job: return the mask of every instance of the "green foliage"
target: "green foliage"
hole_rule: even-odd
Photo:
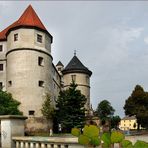
[[[90,138],[95,137],[97,137],[99,134],[99,128],[97,126],[93,125],[88,125],[90,126],[86,125],[85,126],[83,130],[83,134],[88,137]]]
[[[99,139],[97,135],[96,137],[92,137],[90,141],[90,145],[97,146],[99,146],[101,143],[100,137]]]
[[[43,115],[46,119],[51,119],[53,117],[54,113],[54,108],[52,104],[51,97],[49,94],[46,94],[44,102],[42,105],[42,107],[41,111]]]
[[[0,90],[0,115],[22,115],[22,111],[21,113],[18,108],[20,104],[20,102],[16,101],[18,100],[13,99],[11,94],[4,91]]]
[[[127,115],[131,116],[135,115],[137,119],[138,127],[137,126],[138,130],[140,125],[143,127],[148,128],[148,120],[146,120],[148,117],[148,92],[145,92],[143,88],[139,85],[136,85],[136,86],[131,95],[132,96],[129,96],[125,103],[124,108],[126,116]]]
[[[77,136],[78,137],[81,133],[80,129],[76,128],[72,128],[71,133],[73,136]]]
[[[80,130],[76,128],[73,128],[72,130],[72,134],[78,137],[78,140],[79,144],[85,145],[87,146],[91,146],[95,147],[100,145],[101,144],[102,146],[102,148],[111,148],[115,142],[116,143],[122,144],[118,147],[122,146],[120,147],[124,148],[148,148],[148,143],[143,141],[138,140],[135,144],[134,146],[133,146],[131,141],[127,140],[125,140],[125,136],[122,132],[118,131],[112,131],[110,135],[109,131],[108,133],[103,133],[101,137],[99,133],[99,128],[94,125],[86,125],[83,129],[83,134],[80,134]],[[103,144],[102,145],[101,143],[101,139],[103,142]]]
[[[122,140],[121,144],[122,148],[133,148],[132,142],[128,140]]]
[[[111,118],[111,128],[113,128],[117,129],[118,127],[118,125],[121,119],[119,116],[114,116],[112,117]]]
[[[148,148],[148,143],[140,140],[136,140],[138,141],[134,144],[134,148]]]
[[[124,134],[119,131],[113,131],[111,134],[111,143],[119,143],[125,138]]]
[[[77,86],[73,81],[72,83],[69,88],[69,89],[61,91],[57,101],[56,109],[57,108],[56,112],[56,116],[58,124],[61,124],[62,128],[62,132],[70,132],[73,127],[83,128],[85,121],[85,110],[84,106],[86,102],[86,97],[82,94],[81,94],[80,90],[76,90]]]
[[[98,115],[101,120],[104,119],[110,118],[114,113],[115,111],[113,107],[111,105],[109,101],[105,100],[104,100],[99,103],[96,111]]]
[[[82,134],[79,136],[76,135],[78,135],[78,131],[75,130],[77,129],[73,129],[72,132],[73,136],[74,134],[78,137],[79,144],[85,145],[89,145],[96,146],[100,145],[101,141],[99,137],[99,131],[100,131],[98,127],[94,125],[85,125],[85,127],[83,129],[83,134]]]
[[[109,132],[105,132],[107,133],[103,133],[101,137],[101,140],[104,142],[103,147],[110,147],[111,143],[111,136]]]
[[[80,135],[78,139],[79,144],[84,145],[89,145],[90,141],[89,137],[88,137],[84,135]]]

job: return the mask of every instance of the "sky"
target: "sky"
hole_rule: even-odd
[[[52,34],[53,38],[52,49],[53,63],[56,64],[59,60],[66,66],[73,56],[76,49],[77,53],[77,56],[85,66],[89,68],[93,73],[90,80],[91,82],[91,101],[94,111],[101,100],[108,100],[114,108],[116,110],[115,115],[124,116],[124,112],[123,108],[125,101],[131,94],[134,88],[137,84],[141,85],[145,91],[148,91],[148,1],[0,1],[0,30],[2,30],[18,19],[30,3],[51,35]]]

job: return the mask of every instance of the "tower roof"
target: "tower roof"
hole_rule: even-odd
[[[61,61],[59,61],[56,66],[60,66],[64,67],[64,66]]]
[[[19,19],[12,24],[2,31],[0,33],[0,40],[6,40],[7,33],[13,29],[20,27],[34,27],[41,30],[47,32],[50,36],[52,40],[52,37],[46,29],[45,27],[38,16],[35,11],[30,4],[24,12]]]
[[[86,68],[78,58],[75,54],[74,56],[65,68],[62,72],[63,74],[70,73],[75,73],[73,72],[80,73],[85,73],[89,75],[90,77],[92,73],[87,67]]]

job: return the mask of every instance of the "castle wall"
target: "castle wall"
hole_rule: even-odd
[[[11,93],[12,93],[13,97],[21,102],[21,106],[20,108],[24,113],[24,115],[28,116],[28,112],[32,110],[35,111],[35,116],[41,116],[41,112],[40,110],[43,102],[43,98],[44,98],[46,93],[48,93],[51,89],[52,80],[51,75],[51,66],[52,61],[50,57],[47,55],[43,53],[39,53],[35,51],[29,50],[19,50],[9,53],[7,56],[7,91]],[[39,56],[43,57],[44,61],[44,66],[39,66],[38,63],[38,58]],[[43,81],[44,82],[43,86],[39,86],[39,81]]]
[[[2,46],[2,51],[0,51],[0,64],[3,64],[3,70],[1,71],[0,69],[0,81],[2,84],[2,90],[4,90],[5,92],[6,88],[6,55],[5,57],[7,50],[7,42],[5,41],[0,41],[0,46]]]
[[[61,78],[59,74],[54,65],[52,67],[52,89],[53,103],[54,108],[56,104],[55,103],[56,100],[58,99],[59,93],[61,89]]]

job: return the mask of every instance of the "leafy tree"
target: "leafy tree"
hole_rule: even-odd
[[[70,132],[73,127],[83,127],[85,122],[85,110],[84,106],[86,102],[86,97],[82,94],[81,94],[80,90],[77,90],[77,84],[73,81],[70,85],[69,89],[61,91],[58,98],[56,108],[56,117],[58,124],[61,124],[62,130],[62,132]]]
[[[46,94],[44,102],[42,105],[42,107],[41,111],[43,115],[46,119],[50,119],[53,118],[54,112],[54,107],[53,107],[50,94]]]
[[[105,100],[104,100],[99,103],[96,111],[98,115],[101,120],[105,120],[109,118],[113,115],[115,111],[113,107],[111,105],[109,101]]]
[[[137,119],[138,127],[137,125],[138,130],[141,124],[142,127],[144,127],[148,128],[148,120],[145,119],[148,119],[148,93],[144,91],[144,90],[140,85],[136,85],[135,88],[132,93],[125,102],[124,109],[125,110],[125,114],[131,116],[135,115]]]
[[[22,115],[22,111],[21,113],[18,108],[20,104],[20,102],[16,101],[18,100],[13,99],[11,94],[1,90],[0,88],[0,115]]]
[[[111,128],[119,129],[118,128],[118,126],[121,119],[119,116],[113,116],[111,119]]]

